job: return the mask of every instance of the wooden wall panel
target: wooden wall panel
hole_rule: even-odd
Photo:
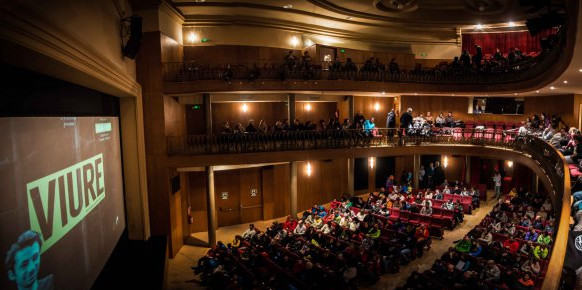
[[[296,102],[295,106],[296,110],[295,115],[302,123],[309,121],[316,124],[321,120],[323,120],[328,124],[329,119],[333,118],[336,110],[337,110],[337,102]],[[311,107],[310,111],[305,110],[308,103]]]
[[[245,128],[247,125],[249,120],[253,119],[257,128],[261,119],[266,120],[269,126],[273,126],[276,122],[287,118],[287,111],[286,104],[282,102],[252,102],[246,103],[248,110],[247,112],[243,112],[241,108],[243,103],[238,102],[234,103],[212,103],[212,125],[214,134],[219,134],[225,121],[228,120],[233,128],[236,123],[241,123]]]
[[[298,197],[297,204],[300,211],[308,209],[315,204],[320,204],[330,202],[334,197],[339,197],[347,191],[347,161],[344,159],[337,159],[329,161],[310,161],[312,168],[312,175],[307,177],[305,170],[307,162],[298,162]]]
[[[349,58],[360,66],[368,59],[371,57],[376,57],[380,59],[380,63],[381,61],[386,67],[393,57],[397,60],[394,60],[399,64],[399,68],[409,70],[414,68],[415,62],[415,55],[410,53],[402,52],[378,52],[366,51],[351,49],[345,49],[345,53],[338,53],[338,56],[343,64]]]
[[[253,61],[258,61],[261,67],[266,64],[270,65],[274,63],[281,64],[284,58],[287,54],[289,49],[267,47],[228,45],[219,45],[215,46],[188,46],[184,47],[184,59],[188,61],[196,61],[205,64],[210,62],[218,65],[223,64],[247,63],[251,66]],[[293,50],[296,57],[301,56],[301,50]]]
[[[170,195],[170,225],[171,231],[170,235],[171,237],[172,249],[180,249],[183,244],[184,239],[183,238],[184,233],[183,228],[183,223],[182,198],[182,194],[185,189],[182,189]]]
[[[185,105],[186,123],[186,129],[187,135],[197,135],[206,134],[205,115],[204,109],[200,108],[201,109],[193,109],[193,105]]]
[[[420,113],[426,114],[429,110],[435,116],[442,112],[446,116],[447,111],[451,111],[457,120],[492,121],[519,122],[524,121],[528,116],[545,112],[550,115],[555,114],[562,116],[563,120],[571,126],[577,126],[578,118],[573,105],[575,101],[573,95],[532,97],[526,97],[524,107],[524,115],[504,115],[482,114],[468,114],[469,99],[465,97],[429,96],[415,96],[407,95],[402,97],[402,109],[403,111],[410,107],[413,109],[413,116],[417,116]]]
[[[394,176],[397,183],[399,183],[403,171],[412,172],[414,172],[414,157],[412,156],[397,156],[399,157],[395,157],[395,172]]]
[[[187,202],[186,207],[191,206],[191,212],[193,219],[193,223],[189,225],[189,232],[198,232],[207,231],[208,227],[207,211],[207,207],[206,202],[207,202],[206,193],[206,177],[204,172],[188,172],[188,184],[189,194],[190,200],[185,202]]]
[[[446,168],[444,168],[444,157],[446,156],[441,156],[440,162],[442,167],[445,174],[445,178],[450,182],[461,181],[464,175],[464,170],[465,156],[447,155],[448,164]]]
[[[393,108],[394,102],[394,97],[377,97],[355,96],[354,99],[354,114],[358,112],[363,113],[366,119],[373,117],[375,118],[376,127],[382,128],[386,128],[386,123],[387,113]],[[377,102],[379,105],[379,109],[377,112],[375,109],[375,105]]]
[[[214,173],[215,179],[215,194],[218,227],[240,224],[240,211],[239,207],[240,203],[240,174],[238,170],[229,170],[225,171],[218,171]],[[228,199],[222,199],[221,196],[223,192],[228,192]]]
[[[262,206],[263,202],[262,185],[262,178],[261,167],[255,168],[243,169],[239,170],[240,174],[240,205],[245,208],[241,208],[240,214],[241,216],[241,223],[247,223],[257,221],[263,219],[263,211]],[[251,190],[256,190],[256,196],[251,196]],[[248,207],[254,207],[252,208],[247,208]]]
[[[266,220],[282,217],[289,214],[290,201],[289,200],[289,165],[285,164],[286,165],[279,165],[263,167],[262,174],[263,204],[263,218]]]
[[[181,105],[177,100],[172,97],[168,96],[164,96],[164,110],[165,128],[165,132],[166,136],[184,136],[186,133],[186,117],[185,106]]]
[[[162,62],[179,62],[183,61],[183,57],[184,53],[183,46],[173,39],[161,33],[161,58]]]

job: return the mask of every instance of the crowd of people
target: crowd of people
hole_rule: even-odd
[[[501,199],[485,219],[462,239],[458,241],[434,263],[431,269],[423,273],[414,272],[409,278],[406,285],[400,289],[440,289],[444,288],[469,289],[533,289],[540,286],[546,271],[556,229],[554,224],[555,218],[552,206],[548,199],[540,195],[521,189],[513,191],[505,198]]]
[[[463,50],[460,56],[456,56],[451,62],[444,61],[433,67],[424,67],[419,63],[409,70],[402,69],[394,57],[386,64],[377,57],[373,56],[360,63],[354,62],[351,57],[347,57],[343,63],[340,57],[336,55],[332,60],[331,55],[322,61],[313,60],[309,51],[303,51],[301,55],[295,55],[294,51],[290,51],[283,57],[283,63],[279,65],[271,64],[265,64],[261,67],[255,62],[251,67],[238,65],[234,66],[228,65],[221,75],[223,79],[228,81],[236,77],[254,80],[262,76],[265,78],[276,77],[282,80],[289,78],[318,79],[325,78],[332,80],[343,79],[351,79],[376,80],[381,81],[421,76],[442,77],[450,77],[480,74],[497,74],[522,70],[528,67],[525,64],[534,59],[537,55],[546,53],[554,45],[549,45],[547,50],[525,54],[518,48],[511,48],[509,52],[504,53],[497,49],[494,55],[484,55],[481,45],[475,44],[475,54],[471,55],[468,49]],[[237,68],[243,73],[234,73]],[[555,36],[548,39],[555,40]]]

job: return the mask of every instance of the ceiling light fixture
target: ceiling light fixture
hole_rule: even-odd
[[[284,5],[283,8],[288,9],[292,8],[293,6],[290,4],[286,4],[288,5]]]
[[[512,27],[516,26],[515,22],[511,21],[508,23],[509,28],[510,27]]]
[[[381,91],[383,92],[380,94],[385,95],[385,91]]]
[[[566,84],[569,82],[566,80],[564,80],[563,83]]]
[[[414,93],[415,96],[419,94],[418,93]]]
[[[517,93],[514,93],[514,95],[517,95]]]
[[[553,86],[550,87],[551,90],[555,90],[555,87]]]
[[[539,93],[541,91],[537,90],[536,89],[536,93]]]
[[[582,72],[582,68],[578,70],[580,71],[578,72]]]
[[[348,20],[350,20],[354,18],[350,16],[349,16],[345,18]]]
[[[483,25],[481,24],[477,24],[476,27],[476,29],[480,30],[483,29]]]

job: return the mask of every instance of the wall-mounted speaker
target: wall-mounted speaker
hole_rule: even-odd
[[[123,46],[122,50],[123,56],[133,59],[137,56],[141,43],[142,35],[142,18],[138,16],[132,16],[122,20],[123,24],[129,22],[129,34],[128,32],[129,37],[127,41]]]

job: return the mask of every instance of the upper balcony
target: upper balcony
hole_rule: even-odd
[[[231,62],[212,62],[210,58],[191,60],[180,62],[163,62],[164,94],[179,94],[209,92],[244,91],[339,91],[372,92],[384,91],[393,93],[420,92],[428,93],[481,92],[509,93],[534,90],[549,84],[559,77],[568,67],[574,51],[576,30],[577,9],[573,9],[566,21],[555,33],[546,38],[540,52],[525,54],[521,61],[511,63],[505,62],[483,61],[483,65],[461,66],[453,65],[450,60],[447,64],[440,64],[435,67],[423,67],[413,64],[401,65],[399,70],[391,69],[387,59],[383,59],[384,64],[378,67],[368,63],[352,63],[348,64],[344,61],[339,66],[332,61],[333,56],[326,59],[302,62],[298,59],[291,63],[283,61],[284,53],[277,57],[280,61],[275,61],[271,58],[243,59]],[[313,48],[311,55],[323,55],[317,48]],[[493,57],[484,55],[485,59]],[[222,54],[229,54],[228,50]]]

